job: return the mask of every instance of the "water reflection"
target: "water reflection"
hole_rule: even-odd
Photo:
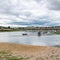
[[[0,32],[0,42],[6,42],[11,43],[24,44],[34,45],[45,46],[53,46],[60,45],[60,35],[54,35],[56,34],[50,35],[41,35],[39,38],[38,33],[39,32],[32,32],[26,31],[28,32],[24,31],[21,31],[17,32]],[[29,35],[24,36],[21,34],[26,33]]]

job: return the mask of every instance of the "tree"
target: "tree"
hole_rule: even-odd
[[[10,29],[10,26],[7,27]]]

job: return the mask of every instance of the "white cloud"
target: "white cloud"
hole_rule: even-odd
[[[50,25],[55,25],[56,22],[56,24],[60,23],[60,19],[59,21],[60,17],[60,11],[56,11],[52,8],[55,6],[55,3],[57,7],[57,4],[54,2],[57,1],[58,4],[58,1],[57,0],[54,1],[50,0],[52,1],[48,0],[0,0],[0,24],[5,25],[3,24],[8,25],[15,25],[15,26],[20,24],[20,26],[22,21],[22,23],[26,23],[21,25],[26,25],[24,24],[28,25],[29,24],[30,26],[30,22],[32,26],[33,24],[33,23],[35,23],[34,25],[36,25],[38,26],[39,25],[40,26],[42,26],[47,25],[45,26]],[[35,22],[35,21],[40,23],[41,25],[38,24],[38,25]],[[20,23],[18,23],[19,21]],[[19,24],[16,24],[17,23]]]

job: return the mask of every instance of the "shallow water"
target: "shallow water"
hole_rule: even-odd
[[[44,46],[59,46],[60,44],[60,35],[52,34],[54,35],[44,35],[38,36],[37,32],[30,32],[26,31],[28,32],[24,31],[19,31],[15,32],[0,32],[0,42],[6,42],[10,43],[23,44],[31,45]],[[21,34],[26,33],[29,35],[24,36]]]

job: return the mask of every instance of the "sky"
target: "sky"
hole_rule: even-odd
[[[14,26],[18,27],[19,26],[23,27],[28,26],[60,26],[60,0],[0,0],[0,26]]]

